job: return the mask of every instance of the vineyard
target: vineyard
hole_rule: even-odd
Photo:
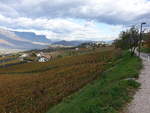
[[[51,61],[43,63],[35,62],[28,63],[15,65],[10,67],[2,68],[0,70],[0,113],[44,113],[50,108],[64,99],[64,98],[78,90],[90,82],[96,79],[103,72],[107,69],[113,65],[116,60],[121,54],[120,50],[116,50],[112,49],[113,50],[110,50],[99,52],[98,51],[90,53],[78,55],[79,56],[68,56],[61,58],[55,59]]]

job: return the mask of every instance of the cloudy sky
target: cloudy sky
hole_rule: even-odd
[[[126,26],[139,23],[143,21],[149,22],[150,18],[150,0],[0,0],[0,27],[10,29],[21,31],[30,31],[34,32],[38,34],[43,34],[47,36],[47,38],[52,39],[78,40],[110,40],[114,39],[118,36],[119,32],[123,30]]]

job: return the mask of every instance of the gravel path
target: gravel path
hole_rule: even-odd
[[[143,64],[144,68],[142,69],[138,80],[141,84],[141,87],[140,88],[135,95],[133,101],[128,105],[127,110],[125,113],[150,113],[150,64],[149,55],[147,54],[141,54],[141,59],[143,60]]]

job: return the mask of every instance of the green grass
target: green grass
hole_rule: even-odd
[[[95,81],[94,81],[83,88],[79,91],[63,100],[61,103],[51,108],[47,113],[119,113],[119,112],[123,106],[124,105],[132,99],[133,93],[140,85],[139,83],[132,79],[127,79],[130,78],[137,78],[138,76],[139,71],[142,66],[141,65],[141,61],[138,57],[134,56],[135,57],[130,57],[129,53],[126,53],[119,62],[113,67],[105,72]]]
[[[145,53],[150,53],[150,48],[142,48],[141,51]]]

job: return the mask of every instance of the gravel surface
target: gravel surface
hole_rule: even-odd
[[[133,101],[128,105],[126,110],[125,113],[150,113],[150,62],[148,58],[149,58],[147,53],[147,55],[144,54],[144,55],[145,56],[141,55],[141,59],[143,60],[143,69],[142,69],[140,74],[139,77],[138,81],[141,83],[141,87],[140,88],[135,95]]]

